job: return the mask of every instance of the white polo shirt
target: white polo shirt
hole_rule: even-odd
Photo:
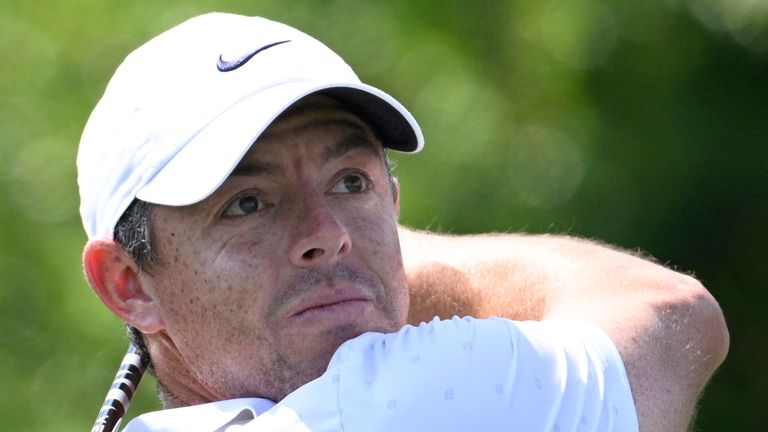
[[[624,366],[613,344],[603,332],[591,324],[571,321],[518,322],[499,318],[485,319],[455,318],[405,327],[395,334],[366,333],[343,344],[336,352],[323,375],[298,389],[278,403],[256,398],[238,399],[144,414],[130,421],[125,432],[162,431],[243,431],[264,432],[287,431],[399,431],[519,431],[524,432],[609,431],[638,432],[637,418]]]

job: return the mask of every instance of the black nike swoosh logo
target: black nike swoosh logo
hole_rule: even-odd
[[[285,40],[283,41],[275,42],[264,46],[246,55],[234,60],[224,60],[220,54],[217,63],[217,69],[222,72],[227,72],[235,70],[242,66],[246,63],[252,58],[256,55],[265,50],[284,43],[290,42],[290,40]]]

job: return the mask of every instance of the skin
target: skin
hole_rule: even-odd
[[[729,344],[729,336],[724,317],[717,302],[701,283],[690,277],[629,253],[591,241],[564,236],[503,234],[452,236],[405,230],[401,230],[400,235],[413,304],[408,318],[413,322],[428,319],[437,311],[444,315],[469,311],[476,317],[503,316],[518,320],[578,320],[595,324],[608,335],[618,350],[626,368],[641,431],[676,432],[688,430],[696,411],[696,403],[707,382],[726,356]]]
[[[325,98],[309,98],[275,123],[261,136],[225,183],[207,199],[187,207],[158,207],[153,214],[154,235],[161,264],[144,273],[138,271],[107,242],[91,242],[86,248],[86,271],[108,306],[145,333],[158,377],[183,405],[223,399],[258,396],[278,400],[322,373],[338,345],[366,331],[395,331],[405,324],[409,300],[397,232],[397,203],[384,165],[381,147],[372,131],[360,119]],[[107,278],[123,274],[122,291],[97,283],[108,259],[99,259],[100,252],[119,263]]]

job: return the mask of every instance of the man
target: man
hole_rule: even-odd
[[[105,304],[134,329],[151,357],[167,410],[145,415],[128,425],[128,430],[604,430],[679,431],[691,420],[699,393],[727,352],[728,336],[718,304],[697,281],[638,258],[585,241],[560,237],[499,236],[447,237],[398,228],[399,187],[389,168],[385,149],[414,153],[424,146],[420,129],[408,111],[389,95],[360,82],[345,62],[321,43],[296,30],[268,20],[211,13],[188,21],[138,48],[118,69],[84,130],[78,160],[81,212],[89,239],[83,254],[87,279]],[[435,315],[447,319],[454,315],[516,319],[475,319],[432,320]]]

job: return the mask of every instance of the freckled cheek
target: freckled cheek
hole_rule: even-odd
[[[172,325],[178,322],[180,317],[184,317],[191,310],[196,310],[203,301],[197,282],[205,276],[200,274],[199,266],[190,254],[196,249],[195,244],[189,236],[182,231],[170,230],[160,236],[161,240],[156,242],[157,253],[160,261],[159,268],[151,272],[155,287],[156,295],[164,311],[166,323]]]
[[[168,298],[165,305],[170,327],[180,336],[190,337],[194,340],[205,340],[209,343],[215,344],[236,342],[238,338],[233,329],[243,326],[254,325],[258,326],[262,319],[262,297],[259,287],[253,282],[255,278],[252,274],[241,268],[217,269],[222,271],[198,273],[196,280],[190,277],[178,278],[175,290],[175,294]]]
[[[397,227],[396,220],[391,213],[384,211],[377,211],[365,217],[350,217],[347,222],[350,233],[353,243],[353,248],[362,249],[358,252],[369,254],[379,262],[379,266],[385,262],[397,268],[400,258],[400,248],[397,233]]]
[[[218,306],[216,313],[227,315],[238,315],[245,309],[252,313],[261,311],[264,303],[272,293],[270,288],[279,284],[277,271],[280,267],[276,261],[276,255],[267,238],[249,238],[245,236],[241,241],[233,242],[214,258],[207,262],[199,263],[212,271],[206,285],[215,288],[212,292]]]
[[[224,268],[214,266],[211,259],[204,254],[205,249],[201,249],[195,242],[173,242],[164,250],[162,268],[158,273],[156,288],[165,317],[166,324],[179,331],[193,330],[203,323],[212,325],[225,318],[233,312],[229,304],[234,295],[236,283],[231,279],[231,272]]]
[[[280,286],[278,269],[282,268],[278,261],[280,236],[273,230],[267,233],[253,229],[234,235],[228,232],[227,241],[218,241],[219,237],[216,232],[206,232],[204,238],[190,234],[181,229],[171,229],[162,232],[158,244],[158,252],[162,264],[157,273],[156,285],[167,324],[179,331],[190,332],[197,330],[215,337],[231,338],[231,334],[221,334],[226,327],[231,329],[234,324],[243,325],[245,321],[255,324],[266,319],[264,312],[275,287]]]

